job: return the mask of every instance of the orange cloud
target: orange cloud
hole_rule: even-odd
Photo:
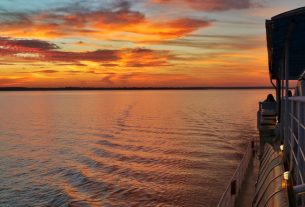
[[[170,21],[160,22],[151,22],[147,21],[143,22],[140,24],[130,25],[128,29],[126,27],[126,31],[149,36],[146,38],[141,39],[141,41],[147,41],[151,40],[152,41],[161,40],[174,39],[176,38],[185,36],[201,28],[209,27],[211,25],[211,21],[198,20],[186,18],[181,18],[183,19],[178,19]],[[158,39],[153,39],[153,38],[157,38]]]
[[[181,74],[159,73],[145,73],[135,72],[133,73],[127,73],[119,74],[113,73],[107,74],[101,79],[99,84],[102,86],[113,86],[118,87],[125,86],[123,87],[134,86],[152,87],[155,86],[175,86],[179,85],[190,86],[202,85],[202,80],[196,78],[185,74]]]
[[[146,18],[144,14],[124,8],[114,11],[108,10],[76,12],[59,12],[55,11],[29,14],[25,14],[19,18],[16,15],[13,20],[1,22],[0,25],[2,31],[2,35],[6,35],[11,37],[42,38],[75,37],[80,36],[93,38],[106,39],[106,40],[119,38],[121,40],[126,40],[135,42],[139,42],[147,40],[151,40],[158,41],[177,38],[178,37],[185,36],[199,29],[207,27],[211,25],[211,21],[207,20],[201,20],[189,18],[182,18],[170,20],[156,21]]]
[[[129,49],[125,51],[123,51],[122,57],[122,61],[125,67],[151,67],[164,66],[168,66],[170,65],[169,60],[174,59],[175,59],[175,56],[170,54],[168,51],[158,51],[147,49],[138,48],[136,49]]]
[[[31,82],[31,79],[27,77],[23,77],[11,76],[7,77],[9,76],[0,76],[0,87],[7,87],[22,86],[27,84]]]

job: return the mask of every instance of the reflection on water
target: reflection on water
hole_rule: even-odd
[[[256,113],[258,100],[263,99],[268,90],[212,90],[208,91],[117,91],[51,92],[0,92],[0,206],[176,206],[215,206],[242,155],[246,140],[256,137]]]

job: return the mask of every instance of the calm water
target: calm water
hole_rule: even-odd
[[[242,156],[246,141],[257,136],[256,121],[257,102],[265,97],[269,90],[211,90],[207,91],[101,91],[67,92],[0,92],[0,206],[147,206],[215,206]]]

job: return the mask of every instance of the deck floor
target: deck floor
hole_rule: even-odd
[[[255,157],[254,157],[249,166],[248,171],[246,176],[238,198],[236,202],[236,207],[252,207],[252,203],[255,193],[255,182],[256,184],[259,168],[259,160]]]

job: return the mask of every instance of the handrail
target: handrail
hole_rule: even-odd
[[[246,175],[247,170],[250,162],[253,156],[254,141],[250,141],[248,145],[245,153],[240,163],[234,173],[226,189],[218,203],[217,207],[232,207],[235,205],[236,199],[239,193],[242,186],[243,181]]]
[[[292,182],[295,195],[298,201],[298,206],[305,206],[305,196],[304,191],[305,181],[305,156],[304,158],[305,150],[305,127],[304,129],[305,121],[305,96],[299,96],[297,97],[290,97],[287,99],[283,99],[284,102],[286,102],[288,107],[282,109],[285,114],[285,119],[282,128],[284,136],[284,143],[286,151],[285,156],[288,161],[289,170],[292,174]]]
[[[293,189],[296,194],[300,194],[305,193],[305,184],[301,184],[301,185],[294,186]]]

